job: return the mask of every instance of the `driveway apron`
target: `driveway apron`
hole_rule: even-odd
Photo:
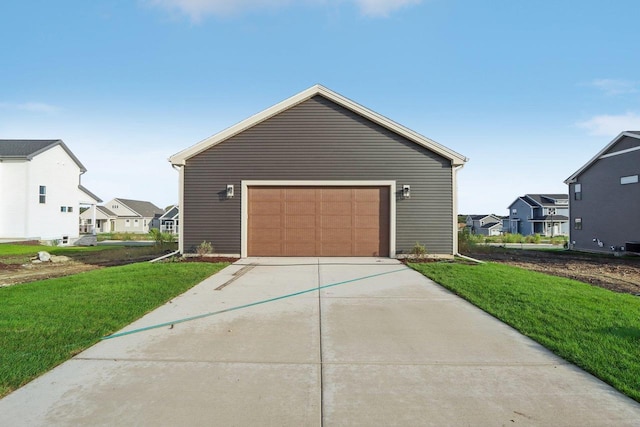
[[[14,426],[53,425],[222,425],[227,426],[448,425],[640,425],[640,405],[590,375],[555,356],[536,343],[395,260],[375,258],[248,258],[237,262],[122,330],[120,335],[101,342],[0,400],[0,425]]]

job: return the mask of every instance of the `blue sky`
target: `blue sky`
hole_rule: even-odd
[[[640,13],[640,1],[572,1],[338,0],[115,0],[73,1],[27,0],[0,4],[0,138],[62,138],[88,169],[82,183],[105,200],[115,197],[149,200],[162,207],[177,202],[178,176],[166,159],[171,155],[309,87],[317,82],[470,158],[459,175],[459,212],[507,214],[507,206],[522,193],[567,192],[563,181],[623,130],[640,129],[640,31],[631,19]]]

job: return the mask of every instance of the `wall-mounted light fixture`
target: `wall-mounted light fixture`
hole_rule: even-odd
[[[227,199],[233,198],[234,196],[234,185],[232,184],[227,184],[226,189],[226,195]]]
[[[402,190],[402,198],[405,199],[409,199],[410,197],[410,185],[403,185]]]

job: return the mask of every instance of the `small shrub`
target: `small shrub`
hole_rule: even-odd
[[[416,242],[410,252],[414,259],[424,259],[426,256],[427,251],[425,246],[420,244],[419,242]]]
[[[209,254],[213,252],[213,247],[211,243],[206,241],[203,241],[202,243],[197,246],[196,251],[199,256],[203,256],[207,254]]]

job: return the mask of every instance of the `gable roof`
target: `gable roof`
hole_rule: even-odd
[[[186,160],[260,123],[307,100],[319,95],[365,118],[402,136],[409,140],[430,150],[451,161],[452,166],[464,165],[468,158],[387,118],[352,101],[320,85],[315,85],[307,89],[210,137],[168,158],[172,165],[185,165]]]
[[[85,187],[81,185],[78,185],[79,190],[90,197],[98,203],[102,203],[104,201],[100,199],[100,198],[90,191]]]
[[[113,217],[117,217],[117,215],[113,212],[107,208],[103,206],[96,206],[96,209],[100,211],[106,215],[106,216]]]
[[[124,205],[142,217],[153,217],[163,215],[164,211],[153,204],[151,202],[127,199],[117,198],[114,200],[116,200]]]
[[[160,218],[161,219],[176,219],[177,216],[178,218],[179,210],[178,205],[174,205],[169,208]]]
[[[532,207],[549,207],[568,206],[568,194],[526,194],[517,198],[514,202],[509,205],[509,209],[519,200],[523,201],[523,202]],[[563,201],[563,203],[557,203],[557,201]]]
[[[620,141],[623,137],[630,137],[640,139],[640,131],[624,131],[617,136],[608,144],[591,159],[586,163],[579,169],[564,181],[565,184],[569,184],[575,182],[578,176],[583,172],[590,167],[613,146]]]
[[[87,170],[79,160],[71,151],[62,140],[15,140],[17,139],[8,140],[0,140],[0,159],[32,160],[35,156],[56,146],[61,146],[79,167],[82,173],[86,172]]]

